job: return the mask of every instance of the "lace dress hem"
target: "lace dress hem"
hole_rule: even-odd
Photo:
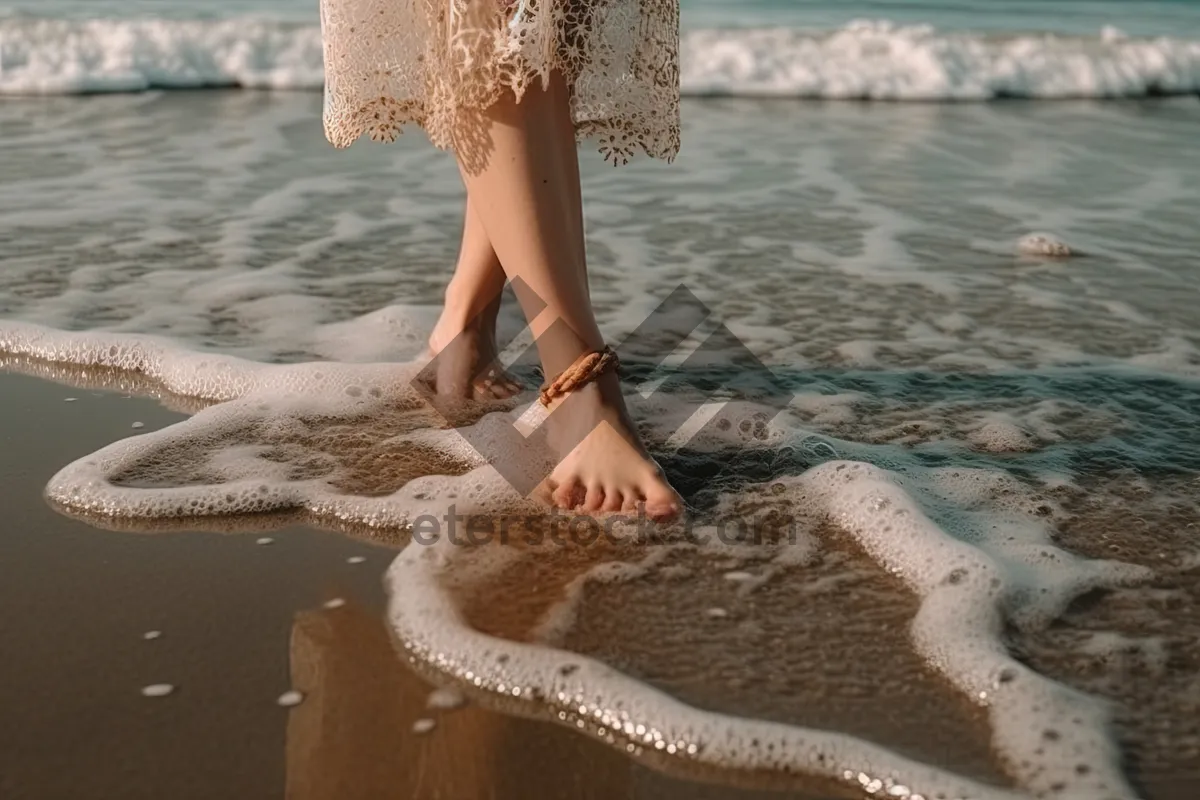
[[[375,142],[393,142],[407,124],[421,125],[435,146],[454,151],[465,162],[487,157],[484,111],[506,91],[518,97],[560,71],[571,89],[571,110],[578,140],[595,139],[602,154],[616,165],[626,163],[639,152],[670,161],[679,150],[678,0],[525,0],[496,4],[474,0],[321,0],[326,76],[324,128],[332,145],[345,148],[366,134]]]

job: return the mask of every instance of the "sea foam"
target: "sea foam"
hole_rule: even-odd
[[[74,20],[17,18],[0,19],[0,94],[67,94],[231,86],[247,88],[310,89],[321,87],[323,77],[321,37],[318,27],[257,19],[201,20]]]
[[[1000,97],[1056,98],[1141,96],[1200,92],[1200,40],[1127,37],[1109,26],[1091,37],[1044,34],[987,35],[941,31],[926,25],[901,25],[884,21],[858,21],[831,32],[781,28],[758,30],[701,29],[684,32],[681,41],[681,83],[684,94],[903,100],[985,100]],[[79,20],[14,17],[0,19],[0,94],[66,94],[208,87],[319,90],[323,82],[321,34],[316,25],[259,18],[212,20]]]
[[[749,495],[767,498],[774,509],[834,526],[849,535],[881,569],[899,578],[922,601],[909,631],[914,650],[964,696],[987,709],[992,743],[1019,789],[1015,792],[974,782],[850,735],[712,713],[689,706],[595,660],[556,649],[582,595],[582,582],[541,626],[539,643],[508,642],[470,628],[444,583],[486,577],[537,550],[467,548],[447,537],[404,549],[389,570],[390,621],[411,657],[476,694],[500,696],[635,754],[654,755],[733,772],[767,770],[837,782],[889,797],[1014,798],[1024,796],[1122,799],[1137,796],[1123,777],[1103,704],[1034,672],[1007,653],[1002,638],[1006,624],[1025,631],[1044,628],[1084,592],[1146,580],[1149,570],[1117,562],[1083,559],[1053,545],[1053,509],[1033,495],[1030,485],[999,470],[923,466],[893,450],[894,469],[864,463],[871,446],[811,436],[788,411],[760,426],[753,406],[729,411],[728,423],[706,428],[685,445],[719,454],[757,449],[760,463],[786,452],[804,455],[767,484],[750,485],[716,503],[719,509]],[[420,410],[411,365],[322,363],[271,365],[188,353],[168,343],[103,333],[67,333],[10,322],[0,332],[0,350],[51,360],[152,374],[174,391],[192,391],[222,402],[168,428],[116,442],[66,467],[49,482],[47,495],[69,511],[113,517],[156,519],[302,510],[313,522],[404,529],[421,516],[537,513],[467,441],[482,441],[448,429],[388,430],[388,421]],[[661,548],[626,562],[601,563],[591,574],[602,581],[635,580],[658,566],[668,550]],[[363,491],[347,487],[347,471],[373,478],[406,462],[421,462],[384,487]],[[813,542],[801,536],[795,559],[778,552],[780,564],[805,561]],[[511,425],[513,415],[497,410],[472,427]],[[667,432],[648,427],[651,449],[661,448]]]
[[[988,709],[993,745],[1021,787],[1016,793],[981,784],[915,762],[854,736],[697,710],[586,656],[548,646],[543,636],[533,644],[503,640],[472,629],[456,605],[450,585],[484,578],[511,565],[512,554],[474,552],[445,543],[405,549],[389,570],[390,619],[409,656],[420,665],[454,679],[474,694],[539,713],[634,755],[674,758],[685,773],[688,764],[737,772],[769,771],[841,782],[872,796],[1004,798],[1020,797],[1133,798],[1137,794],[1123,779],[1115,747],[1107,735],[1105,706],[1026,668],[1007,653],[1000,641],[1005,619],[1045,620],[1088,587],[1116,585],[1147,578],[1145,570],[1116,563],[1086,561],[1054,548],[1034,515],[1016,514],[1002,532],[1011,535],[1014,524],[1026,527],[1026,552],[993,550],[1006,536],[972,544],[943,530],[925,512],[938,505],[911,481],[864,463],[834,461],[773,484],[769,493],[792,503],[794,511],[831,521],[852,535],[882,568],[901,577],[922,600],[910,632],[915,649],[965,695]],[[951,494],[971,494],[982,476],[954,472],[924,476],[923,484]],[[664,554],[661,548],[644,557],[645,567],[593,571],[603,581],[638,579]],[[583,589],[576,580],[566,604],[577,603]],[[1037,560],[1054,562],[1055,578],[1034,564]],[[572,619],[571,608],[556,608],[553,618]],[[547,558],[535,551],[525,557]]]

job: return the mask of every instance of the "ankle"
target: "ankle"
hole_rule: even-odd
[[[461,280],[452,278],[445,289],[443,299],[442,318],[448,322],[455,322],[460,323],[464,326],[477,316],[482,309],[474,294]]]
[[[618,376],[614,373],[607,373],[584,385],[577,387],[567,394],[555,398],[547,408],[548,412],[552,413],[570,398],[576,398],[577,402],[572,404],[582,408],[605,409],[622,409],[624,401]]]
[[[576,333],[575,329],[560,319],[549,325],[531,326],[538,352],[538,356],[547,381],[552,381],[576,365],[582,356],[604,350],[605,346],[604,340],[593,324],[593,331],[587,331],[583,334]]]
[[[476,284],[470,284],[460,279],[452,278],[444,293],[444,301],[439,324],[459,330],[488,327],[488,323],[494,321],[498,298],[485,295]]]

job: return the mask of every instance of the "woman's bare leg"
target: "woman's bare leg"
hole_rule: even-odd
[[[565,113],[556,113],[557,133],[560,142],[559,155],[559,167],[566,180],[567,193],[571,201],[569,211],[572,224],[572,236],[578,244],[580,262],[583,263],[586,277],[585,232],[582,199],[581,180],[574,124],[569,110],[570,92],[566,82],[562,80],[554,80],[549,84],[550,101],[557,108],[566,109]]]
[[[430,337],[430,352],[438,357],[433,377],[434,386],[439,396],[457,398],[509,398],[520,390],[519,385],[502,370],[497,360],[496,323],[506,276],[479,218],[468,198],[465,209],[462,242],[456,269],[446,290],[443,312]]]
[[[518,102],[508,94],[487,112],[492,150],[486,165],[479,169],[462,168],[472,205],[509,279],[519,280],[518,297],[530,323],[544,371],[551,377],[563,371],[585,352],[605,346],[589,299],[578,186],[568,165],[577,157],[564,80],[555,74],[547,91],[535,85]],[[611,373],[577,391],[552,408],[545,425],[560,461],[546,483],[556,506],[594,511],[632,510],[644,503],[647,514],[659,520],[677,515],[682,503],[642,446],[624,403],[617,377]]]

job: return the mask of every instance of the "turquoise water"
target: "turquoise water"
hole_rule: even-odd
[[[1109,24],[1134,35],[1190,35],[1200,33],[1200,2],[1193,0],[934,0],[682,0],[684,26],[694,27],[762,26],[766,25],[829,28],[860,18],[887,19],[904,23],[927,23],[948,29],[1007,31],[1046,31],[1093,34]],[[90,18],[149,16],[177,18],[224,16],[245,13],[262,13],[296,19],[315,19],[318,0],[87,0],[10,0],[0,3],[0,12]]]
[[[705,26],[744,25],[781,25],[824,28],[836,27],[856,19],[886,19],[904,23],[929,23],[945,29],[1013,31],[1047,31],[1093,34],[1106,25],[1113,25],[1135,35],[1189,34],[1200,31],[1200,2],[1193,0],[975,0],[860,0],[807,2],[799,0],[683,0],[685,23]]]

